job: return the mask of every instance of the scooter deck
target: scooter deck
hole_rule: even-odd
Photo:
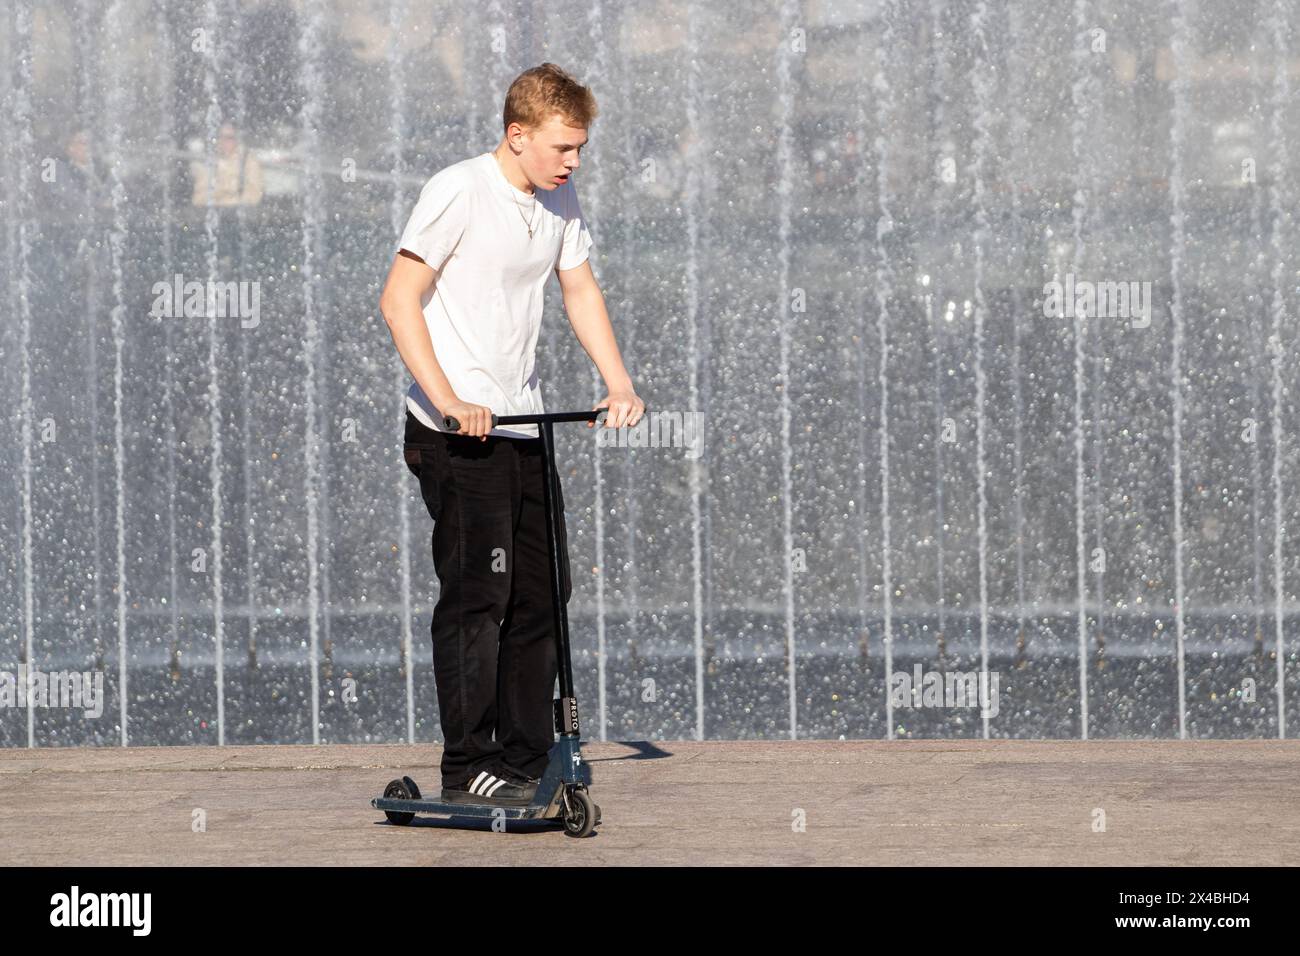
[[[549,754],[547,767],[529,804],[515,806],[486,802],[450,802],[420,794],[417,784],[408,777],[402,778],[409,793],[415,794],[413,799],[382,795],[371,799],[370,803],[375,809],[388,812],[436,815],[455,818],[482,819],[504,818],[510,820],[539,819],[562,819],[564,790],[567,785],[585,783],[586,774],[580,771],[582,765],[579,738],[562,736],[553,746]]]
[[[516,820],[531,819],[557,819],[560,815],[561,793],[558,788],[545,803],[536,802],[521,806],[475,803],[454,803],[428,799],[404,799],[380,797],[372,798],[369,804],[377,810],[467,818],[493,819],[500,818]]]

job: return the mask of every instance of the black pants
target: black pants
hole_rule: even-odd
[[[419,479],[421,495],[434,522],[431,552],[441,588],[431,624],[435,678],[444,743],[441,766],[443,786],[457,786],[499,761],[534,777],[543,774],[554,738],[553,702],[557,666],[542,476],[545,463],[539,439],[488,436],[486,440],[438,432],[425,426],[407,410],[404,447],[406,464]],[[565,602],[572,593],[562,508],[559,524]]]

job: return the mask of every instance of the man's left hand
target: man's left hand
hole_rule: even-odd
[[[630,389],[612,391],[595,405],[594,409],[608,408],[604,427],[631,427],[638,424],[645,412],[645,403]],[[597,423],[589,421],[588,426],[592,427]]]

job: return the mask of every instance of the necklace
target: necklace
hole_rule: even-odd
[[[529,238],[533,238],[533,227],[532,220],[535,214],[537,202],[535,196],[532,210],[528,218],[524,218],[523,212],[517,198],[512,194],[517,190],[509,182],[507,177],[507,183],[510,187],[512,195],[512,201],[520,215],[527,229]],[[493,151],[494,158],[497,162],[500,169],[500,161],[495,151]],[[502,174],[504,178],[504,170]]]

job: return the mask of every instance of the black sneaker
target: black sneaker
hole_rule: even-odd
[[[540,783],[540,777],[533,777],[505,763],[500,763],[497,768],[498,775],[505,777],[512,782],[525,787],[531,786],[534,791]]]
[[[538,787],[541,781],[539,777],[533,777],[503,762],[498,764],[495,770],[497,775],[505,778],[511,783],[521,788],[528,796],[530,802],[535,798]]]
[[[536,792],[536,782],[526,782],[508,768],[494,767],[477,772],[465,783],[457,787],[443,787],[442,798],[443,802],[466,804],[494,804],[506,806],[525,806],[529,804]]]

